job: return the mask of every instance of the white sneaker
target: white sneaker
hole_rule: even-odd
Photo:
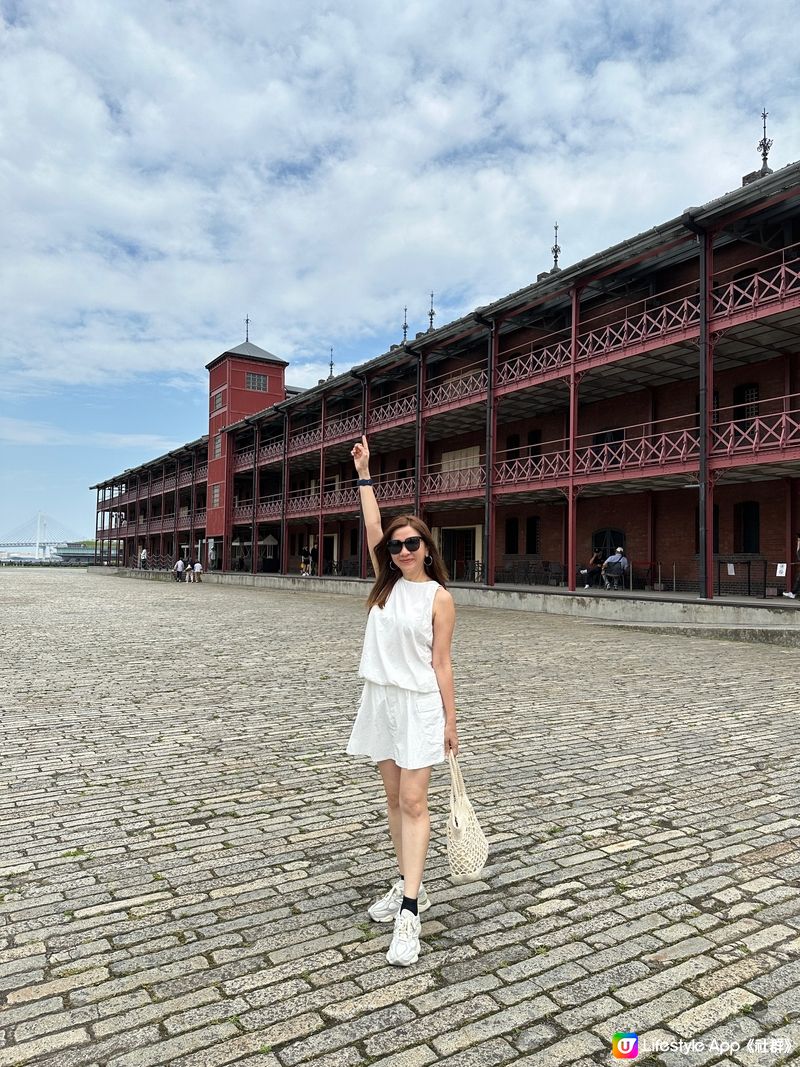
[[[585,584],[584,587],[584,589],[589,589],[590,587],[590,585],[589,584]]]
[[[796,594],[790,591],[788,592],[784,592],[783,591],[782,596],[787,598],[794,599],[796,598]]]
[[[387,955],[387,962],[393,965],[405,967],[416,963],[419,957],[420,947],[419,937],[421,929],[421,922],[419,917],[404,909],[396,917],[393,937]]]
[[[386,894],[367,909],[369,917],[378,923],[387,923],[395,921],[402,903],[404,884],[403,879],[398,879]],[[417,900],[419,913],[430,909],[431,903],[424,887],[421,883]]]

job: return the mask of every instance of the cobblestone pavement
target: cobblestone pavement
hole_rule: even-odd
[[[465,779],[493,844],[484,880],[462,888],[449,883],[443,844],[447,775],[439,768],[431,785],[434,834],[426,882],[434,903],[423,924],[424,954],[412,969],[394,970],[384,960],[391,929],[370,924],[364,910],[393,875],[378,778],[368,763],[342,755],[358,693],[356,669],[365,618],[362,600],[307,590],[278,592],[136,581],[72,571],[0,571],[0,743],[0,1064],[215,1067],[231,1063],[264,1067],[314,1067],[524,1064],[529,1067],[612,1063],[614,1032],[639,1032],[639,1064],[800,1064],[800,813],[797,651],[617,629],[588,621],[461,608],[455,646]]]

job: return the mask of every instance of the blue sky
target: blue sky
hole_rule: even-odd
[[[0,537],[42,509],[82,537],[94,532],[94,483],[206,431],[206,362],[244,339],[244,315],[252,318],[251,340],[290,362],[286,380],[302,387],[326,375],[331,345],[338,372],[380,353],[401,337],[403,306],[408,305],[411,334],[426,327],[430,290],[436,292],[437,325],[527,284],[551,264],[552,222],[559,219],[562,267],[739,186],[741,175],[759,166],[760,108],[768,106],[774,168],[800,158],[800,115],[791,0],[746,3],[510,0],[395,4],[382,0],[284,2],[179,0],[132,5],[121,0],[0,0],[0,189],[5,212],[0,235]]]

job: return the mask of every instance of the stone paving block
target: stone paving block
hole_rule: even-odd
[[[747,990],[740,988],[733,988],[712,999],[688,1009],[669,1021],[670,1028],[680,1035],[686,1037],[692,1037],[708,1030],[713,1026],[757,1004],[760,998]]]
[[[423,954],[410,972],[387,968],[384,956],[391,930],[372,930],[363,912],[395,871],[375,769],[341,755],[358,698],[357,663],[365,615],[359,599],[303,590],[254,592],[205,583],[190,600],[176,583],[136,582],[75,572],[12,573],[0,569],[0,607],[14,662],[1,660],[0,783],[0,966],[2,1054],[33,1048],[36,1067],[104,1067],[139,1064],[358,1067],[376,1056],[387,1067],[537,1063],[580,1067],[610,1061],[610,1038],[620,1025],[677,1039],[670,1024],[739,1036],[765,1036],[796,1023],[799,984],[794,967],[800,956],[800,804],[790,766],[800,757],[795,690],[780,649],[719,644],[676,636],[626,630],[626,672],[586,689],[573,666],[617,635],[608,626],[552,616],[459,608],[455,654],[465,774],[493,850],[482,882],[459,888],[449,881],[442,835],[448,788],[444,768],[434,770],[431,793],[434,834],[426,879],[434,904],[423,925]],[[173,652],[188,645],[204,648],[203,675],[176,677]],[[254,634],[281,657],[252,657]],[[319,637],[312,659],[302,653],[310,626]],[[701,755],[690,763],[681,758],[701,737]],[[749,1065],[745,1050],[716,1058]],[[535,690],[519,689],[524,676],[537,676]],[[538,1004],[548,1008],[543,1016],[521,1021]],[[30,644],[31,631],[60,637]],[[663,684],[652,687],[654,662]]]
[[[464,1025],[456,1032],[434,1037],[431,1043],[438,1053],[446,1055],[462,1050],[491,1038],[505,1034],[544,1018],[556,1010],[554,1003],[547,997],[542,996],[485,1017],[478,1021]]]

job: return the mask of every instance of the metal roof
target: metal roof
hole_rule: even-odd
[[[289,366],[288,362],[257,346],[250,342],[246,341],[232,349],[226,350],[206,365],[206,369],[210,369],[227,356],[237,356],[260,362],[264,362],[279,366]]]

